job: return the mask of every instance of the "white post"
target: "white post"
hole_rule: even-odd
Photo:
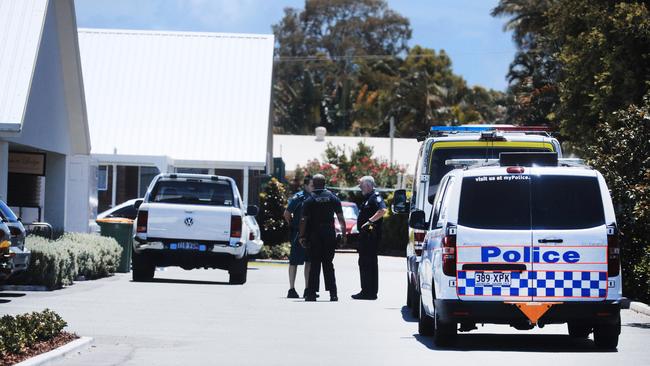
[[[390,137],[390,163],[392,166],[393,162],[393,155],[394,147],[393,143],[395,131],[395,125],[394,116],[391,116],[390,119],[389,135]]]
[[[116,205],[116,197],[117,177],[117,165],[113,163],[112,168],[112,172],[113,170],[112,177],[112,202],[111,207],[115,207]]]
[[[247,165],[243,170],[243,197],[244,203],[247,207],[248,204],[249,190],[249,168]]]
[[[7,200],[8,181],[9,147],[9,143],[5,141],[0,141],[0,199],[6,202]]]

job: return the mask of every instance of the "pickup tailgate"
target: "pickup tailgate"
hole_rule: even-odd
[[[149,237],[165,239],[179,239],[203,241],[228,241],[230,237],[230,229],[231,217],[234,213],[232,207],[222,206],[192,205],[184,205],[165,203],[150,203],[148,209],[148,227],[147,232]]]

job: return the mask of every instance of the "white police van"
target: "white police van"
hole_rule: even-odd
[[[461,126],[433,126],[427,134],[418,139],[422,142],[416,163],[415,178],[412,189],[410,203],[393,212],[406,214],[415,210],[421,210],[425,212],[427,222],[441,177],[454,168],[445,164],[447,159],[495,159],[503,152],[555,152],[562,158],[562,151],[558,140],[549,135],[547,127],[541,126],[482,125],[465,125]],[[407,299],[406,303],[411,309],[412,314],[417,317],[419,309],[418,304],[418,293],[419,285],[417,274],[425,231],[411,228],[409,232],[409,242],[406,249],[407,267]],[[406,201],[406,190],[396,190],[395,197],[402,196],[402,201]]]
[[[423,335],[433,335],[437,345],[452,344],[458,332],[475,329],[477,323],[509,324],[517,329],[527,329],[548,324],[567,323],[570,336],[586,338],[593,331],[596,347],[607,349],[616,348],[620,331],[620,309],[629,306],[629,301],[622,297],[619,243],[615,215],[608,188],[601,174],[573,159],[558,159],[555,153],[502,153],[499,160],[484,162],[452,160],[448,164],[465,167],[450,172],[442,178],[428,223],[422,210],[411,212],[409,224],[414,227],[427,230],[420,267],[419,332]]]

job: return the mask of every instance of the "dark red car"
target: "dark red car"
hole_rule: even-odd
[[[335,227],[337,236],[337,240],[339,248],[356,248],[358,243],[359,232],[357,226],[357,219],[359,212],[359,208],[354,202],[342,201],[343,215],[345,219],[346,225],[347,245],[343,246],[341,235],[342,231],[338,222],[335,218]]]

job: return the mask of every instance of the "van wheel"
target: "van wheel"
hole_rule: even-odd
[[[434,306],[435,331],[434,338],[434,344],[437,346],[451,346],[455,344],[457,337],[457,331],[458,325],[456,322],[452,322],[441,320],[439,315],[435,309],[435,304]]]
[[[246,284],[247,276],[248,258],[246,254],[241,258],[239,259],[234,259],[229,270],[229,283],[235,285]]]
[[[419,299],[419,294],[414,285],[415,284],[409,284],[410,290],[411,290],[411,294],[412,304],[410,310],[411,310],[411,314],[415,319],[419,319],[420,314],[419,303],[416,299]]]
[[[419,299],[419,308],[418,327],[418,331],[420,335],[425,336],[430,336],[434,335],[435,331],[435,324],[434,319],[427,315],[422,302],[422,297],[420,294]]]
[[[609,350],[614,350],[617,348],[621,327],[620,315],[619,313],[617,320],[614,324],[599,324],[594,327],[594,343],[598,349]]]
[[[569,335],[574,338],[584,339],[588,338],[589,335],[592,331],[592,327],[582,324],[577,324],[572,322],[568,322],[567,325]]]
[[[409,280],[409,276],[407,273],[407,282],[406,280],[407,286],[407,294],[406,305],[408,308],[412,308],[414,307],[413,300],[412,288],[411,284]]]
[[[132,280],[135,282],[143,282],[150,281],[154,278],[155,268],[155,264],[150,261],[145,255],[134,252],[132,259]]]

